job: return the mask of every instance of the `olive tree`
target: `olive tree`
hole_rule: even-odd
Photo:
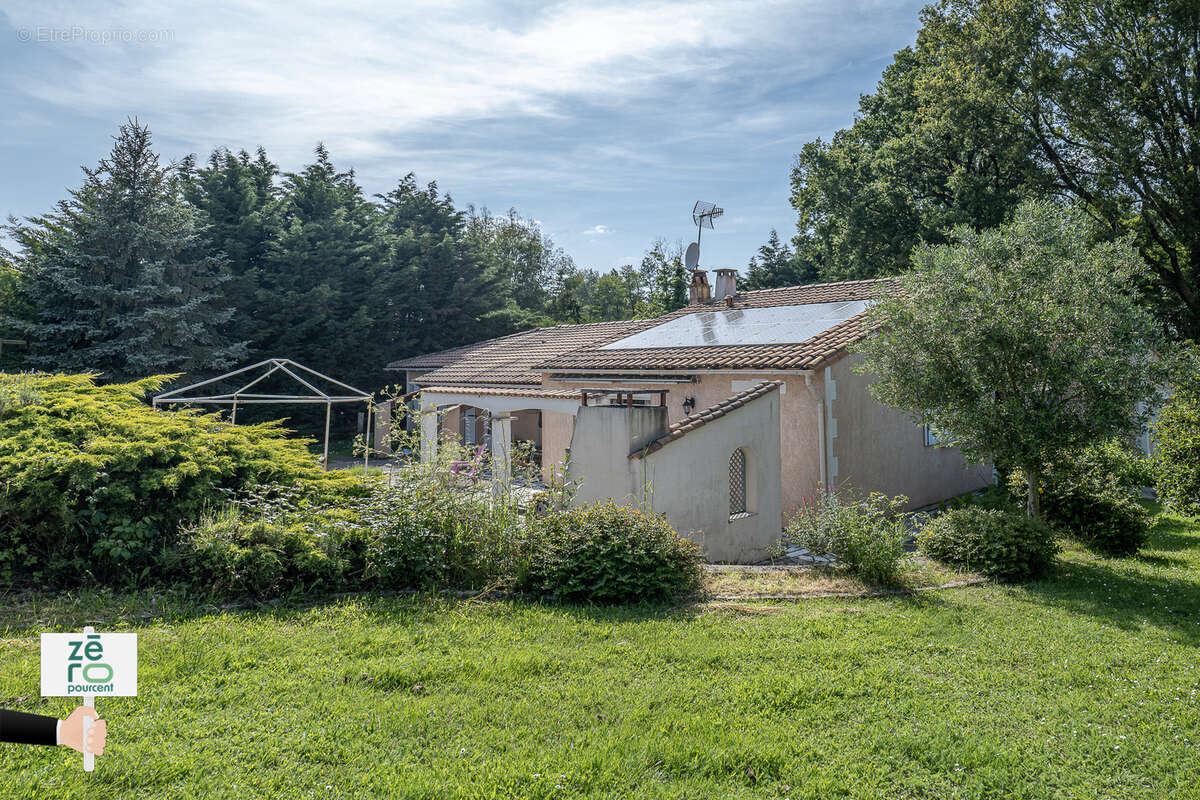
[[[1132,289],[1146,268],[1128,241],[1092,242],[1088,219],[1079,211],[1048,202],[1029,202],[1018,208],[1011,223],[981,231],[955,228],[948,244],[915,249],[912,271],[899,279],[900,289],[878,299],[868,311],[874,332],[857,347],[863,355],[857,369],[877,377],[870,390],[881,403],[907,411],[973,460],[1021,467],[1028,477],[1030,517],[1039,517],[1038,488],[1044,465],[1064,450],[1134,430],[1141,421],[1143,401],[1153,401],[1162,376],[1163,337],[1151,315],[1134,301]]]

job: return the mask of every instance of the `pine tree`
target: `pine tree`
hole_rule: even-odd
[[[387,299],[378,297],[377,288],[386,253],[380,209],[365,199],[351,172],[337,172],[324,146],[317,145],[316,161],[298,173],[288,173],[283,180],[278,239],[266,253],[258,270],[256,292],[252,306],[257,334],[252,340],[255,352],[266,357],[288,357],[339,379],[369,388],[383,380],[375,307]]]
[[[261,147],[253,160],[244,149],[235,155],[222,147],[211,154],[207,166],[197,168],[191,155],[181,163],[180,175],[185,199],[199,210],[208,228],[208,237],[214,250],[225,255],[231,279],[224,285],[224,294],[235,313],[230,323],[230,334],[235,340],[253,342],[263,339],[260,324],[262,314],[257,289],[274,242],[280,231],[279,204],[274,182],[278,169]],[[253,347],[248,357],[256,361],[270,355]]]
[[[816,271],[801,264],[786,243],[781,242],[776,230],[772,228],[767,242],[758,249],[758,253],[749,260],[745,285],[749,290],[775,288],[810,283],[817,280]]]
[[[486,258],[466,232],[465,214],[455,209],[449,196],[439,196],[436,183],[420,188],[411,172],[390,192],[383,196],[390,246],[385,285],[381,290],[388,300],[386,311],[387,337],[396,356],[429,352],[512,332],[521,322],[513,317],[506,302],[505,289],[494,259]]]
[[[16,304],[26,309],[19,319],[9,320],[31,344],[25,364],[40,369],[69,372],[97,371],[105,380],[120,381],[169,372],[204,374],[224,369],[243,356],[244,346],[232,342],[221,332],[233,313],[220,299],[225,277],[222,259],[212,254],[195,211],[180,198],[179,185],[153,151],[150,130],[133,119],[121,127],[111,153],[94,169],[84,168],[86,180],[48,216],[31,218],[8,229],[21,248],[15,263],[21,273]]]

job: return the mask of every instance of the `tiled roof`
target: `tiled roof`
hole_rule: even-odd
[[[640,458],[645,455],[655,452],[668,444],[681,438],[692,431],[709,423],[777,389],[781,385],[781,381],[764,381],[744,391],[734,395],[708,408],[685,417],[670,427],[666,433],[643,448],[630,454],[629,458]]]
[[[418,362],[438,358],[446,361],[419,378],[420,384],[455,385],[540,385],[541,374],[534,369],[536,365],[569,352],[599,346],[635,333],[655,323],[646,320],[564,325],[539,328],[413,359],[399,361],[389,365],[389,369],[419,369]]]
[[[577,390],[510,389],[504,388],[454,386],[433,386],[422,388],[421,392],[459,394],[464,394],[485,397],[524,397],[558,399],[569,399],[582,400],[582,392]]]
[[[521,332],[504,337],[460,346],[435,352],[398,360],[388,364],[386,370],[431,370],[450,364],[484,344],[502,341],[506,339],[522,335]]]
[[[879,291],[896,282],[891,278],[836,282],[737,292],[734,308],[757,308],[866,300],[873,298]],[[690,305],[659,318],[656,323],[695,312],[719,310],[725,307],[723,299],[715,297],[712,303]]]
[[[589,370],[656,371],[727,369],[761,370],[766,369],[812,369],[836,356],[848,345],[861,338],[866,331],[867,319],[865,313],[851,318],[803,342],[794,343],[599,350],[595,349],[578,351],[547,361],[540,368],[549,371]]]

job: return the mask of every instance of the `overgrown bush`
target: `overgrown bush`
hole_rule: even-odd
[[[969,506],[950,510],[933,518],[918,533],[917,539],[920,550],[933,559],[999,579],[1016,581],[1039,577],[1047,572],[1057,552],[1057,545],[1049,528],[1043,523],[1033,520],[1018,510],[1003,510]]]
[[[888,497],[877,492],[865,496],[850,489],[822,489],[816,497],[804,499],[789,521],[782,537],[784,544],[797,546],[823,557],[831,556],[857,576],[870,583],[887,584],[897,581],[907,532],[898,512],[908,502],[904,496]]]
[[[1152,434],[1156,450],[1154,456],[1154,468],[1158,492],[1168,505],[1185,514],[1200,515],[1200,374],[1200,357],[1194,357],[1189,363],[1190,369],[1181,371],[1170,395],[1158,415]]]
[[[288,439],[277,424],[231,426],[214,415],[187,411],[154,411],[143,399],[161,388],[172,376],[157,376],[132,383],[97,386],[92,375],[0,374],[0,580],[6,583],[72,584],[91,579],[122,585],[156,577],[177,539],[180,526],[193,523],[228,500],[228,494],[256,484],[280,484],[300,488],[310,503],[363,493],[363,481],[339,473],[323,473],[303,440]]]
[[[330,591],[361,588],[364,571],[367,533],[350,510],[332,508],[309,509],[302,513],[274,516],[249,516],[231,507],[204,519],[196,526],[184,532],[172,566],[183,581],[202,592],[228,596],[273,597],[299,591]]]
[[[380,586],[388,588],[478,588],[503,582],[511,570],[510,564],[519,546],[520,524],[514,505],[503,501],[494,501],[483,493],[469,493],[435,485],[410,483],[383,489],[360,507],[359,522],[370,531],[367,553],[367,577]]]
[[[698,547],[677,533],[664,516],[608,501],[554,512],[530,521],[526,532],[527,544],[516,574],[517,585],[527,591],[554,595],[564,600],[603,603],[624,603],[670,599],[686,595],[698,587],[700,575],[700,552]]]
[[[1050,526],[1071,536],[1092,550],[1107,555],[1131,555],[1144,545],[1149,535],[1150,515],[1138,500],[1141,488],[1152,482],[1149,463],[1122,440],[1114,439],[1107,442],[1066,453],[1053,463],[1047,465],[1043,473],[1041,506],[1043,518]],[[1024,476],[1018,471],[1009,480],[1015,496],[1024,497],[1027,491]]]

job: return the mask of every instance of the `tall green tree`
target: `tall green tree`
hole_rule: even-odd
[[[811,264],[799,262],[787,244],[781,241],[776,230],[772,229],[767,241],[749,261],[744,287],[751,290],[776,288],[816,282],[818,277]]]
[[[569,255],[556,245],[535,220],[522,218],[514,207],[503,217],[491,215],[485,207],[478,211],[468,206],[466,232],[479,253],[492,260],[508,300],[517,308],[529,313],[532,319],[545,324],[547,306],[550,300],[550,288],[554,276],[560,272],[574,270],[574,265]]]
[[[960,225],[948,245],[919,247],[914,254],[914,270],[902,277],[903,290],[880,299],[869,311],[876,332],[859,345],[861,371],[878,377],[870,392],[884,404],[909,412],[916,421],[932,426],[973,460],[1021,467],[1029,481],[1029,515],[1039,517],[1038,488],[1045,466],[1065,451],[1135,431],[1141,420],[1139,403],[1153,399],[1163,375],[1165,347],[1154,317],[1125,290],[1147,269],[1126,239],[1092,244],[1087,217],[1081,212],[1044,202],[1022,204],[1011,223],[979,232]]]
[[[622,275],[616,269],[599,277],[594,286],[588,312],[588,321],[609,321],[629,319],[635,315],[636,309],[634,305],[636,298],[631,298],[629,287]]]
[[[14,256],[5,248],[0,245],[0,339],[15,339],[19,333],[11,323],[5,321],[4,317],[25,316],[18,307],[19,297],[19,284],[21,275],[16,266]],[[20,345],[0,345],[0,371],[11,371],[19,368],[24,357],[24,347]]]
[[[547,312],[548,316],[556,323],[577,324],[583,322],[590,302],[591,292],[598,277],[593,271],[576,269],[572,266],[561,265],[555,272],[550,284]]]
[[[324,145],[315,149],[316,160],[301,172],[285,174],[282,187],[279,234],[263,259],[256,286],[253,348],[258,356],[289,357],[334,377],[369,388],[381,378],[382,365],[373,359],[375,325],[373,289],[386,251],[379,208],[366,200],[352,173],[336,170]]]
[[[381,306],[376,306],[376,313],[382,313],[391,351],[399,356],[435,351],[507,333],[519,328],[522,317],[511,312],[497,259],[487,258],[466,230],[466,214],[456,209],[450,197],[439,194],[436,182],[420,188],[411,172],[390,192],[382,196],[385,224],[389,239],[389,250],[385,266],[387,278],[381,285]]]
[[[640,316],[653,316],[678,309],[687,305],[690,279],[684,265],[682,249],[679,245],[669,246],[665,240],[659,239],[654,242],[643,258],[639,268],[646,291],[645,305]]]
[[[938,77],[942,95],[958,94],[981,106],[998,109],[997,136],[1021,136],[1033,141],[1038,164],[1053,179],[1055,190],[1073,198],[1115,238],[1132,233],[1134,245],[1153,274],[1147,292],[1163,321],[1182,335],[1195,338],[1200,332],[1200,5],[1190,0],[946,0],[925,13],[925,35],[944,55],[945,64]]]
[[[1035,138],[1008,123],[1008,114],[988,98],[962,92],[946,69],[948,44],[922,30],[916,45],[899,51],[884,72],[874,94],[862,96],[853,126],[835,133],[830,142],[817,140],[802,147],[792,171],[792,202],[798,214],[795,257],[803,273],[825,280],[859,279],[900,273],[907,269],[914,245],[942,243],[948,230],[958,223],[985,228],[1005,221],[1022,198],[1040,194],[1048,183],[1034,157]]]
[[[212,249],[224,255],[231,278],[223,288],[228,304],[236,310],[229,327],[232,336],[239,341],[256,342],[262,339],[261,322],[263,312],[258,291],[271,252],[280,234],[281,223],[278,193],[273,183],[279,171],[260,147],[253,159],[244,149],[236,154],[222,147],[211,154],[206,165],[198,167],[193,156],[186,157],[180,165],[180,177],[184,198],[201,212]],[[257,349],[250,353],[251,358],[265,358],[265,353]]]
[[[133,120],[121,126],[110,154],[94,169],[84,168],[85,182],[50,214],[8,226],[20,249],[14,260],[20,275],[15,303],[23,313],[8,320],[31,344],[25,363],[43,370],[99,373],[105,380],[120,381],[171,372],[205,374],[228,367],[244,354],[244,345],[230,341],[223,331],[233,312],[223,301],[224,261],[213,252],[195,210],[184,202],[169,168],[161,166],[148,128]]]

